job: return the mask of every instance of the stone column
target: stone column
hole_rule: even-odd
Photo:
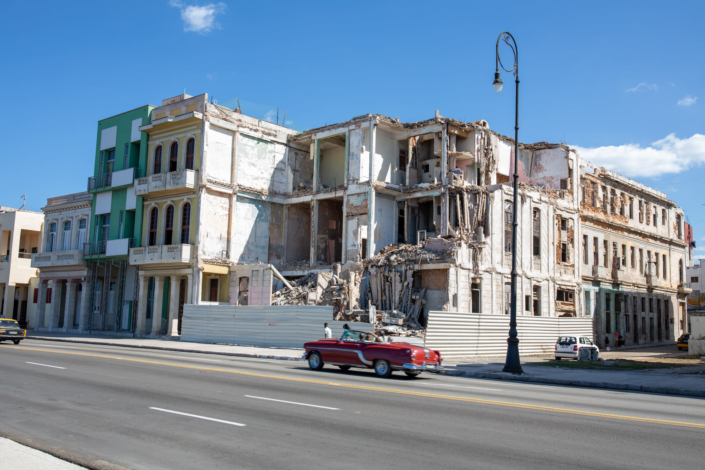
[[[35,315],[35,330],[45,329],[46,300],[47,286],[47,282],[40,279],[39,285],[38,304]]]
[[[171,276],[170,287],[169,312],[168,317],[166,334],[169,336],[178,336],[178,317],[180,285],[181,277]]]
[[[80,283],[81,287],[81,309],[78,313],[79,317],[79,323],[78,328],[81,333],[85,331],[88,321],[88,317],[90,313],[90,296],[92,295],[91,290],[90,282],[86,281],[83,281]]]
[[[138,311],[136,312],[135,335],[142,335],[146,334],[145,329],[146,324],[147,302],[147,291],[149,278],[146,278],[143,274],[139,274],[139,282],[138,305]]]
[[[151,335],[161,335],[162,312],[163,300],[163,288],[164,276],[154,276],[155,281],[154,284],[154,296],[152,318],[152,328]]]
[[[14,297],[16,286],[12,285],[6,285],[3,298],[4,305],[3,312],[4,317],[9,319],[13,318]],[[18,314],[19,317],[19,311]]]
[[[76,291],[77,285],[76,281],[72,279],[67,281],[65,289],[67,289],[66,295],[66,299],[64,311],[64,322],[63,327],[60,331],[67,332],[73,325],[73,316],[75,308],[76,302]]]
[[[194,304],[192,295],[193,291],[193,276],[194,275],[191,274],[187,275],[187,289],[186,304]]]
[[[198,270],[193,287],[194,293],[196,297],[193,300],[193,304],[197,305],[201,304],[203,277],[203,271]]]
[[[49,331],[58,331],[58,327],[61,307],[62,281],[54,281],[52,288],[51,317],[50,315]]]

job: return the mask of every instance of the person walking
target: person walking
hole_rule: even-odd
[[[324,323],[324,330],[325,338],[328,339],[332,338],[332,332],[330,328],[328,327],[328,323]]]

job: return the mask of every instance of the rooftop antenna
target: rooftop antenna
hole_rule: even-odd
[[[276,123],[278,125],[279,109],[280,108],[277,108]]]
[[[286,122],[287,110],[285,110],[284,118],[282,124],[282,126],[286,126]]]
[[[22,195],[21,197],[23,198],[23,204],[21,209],[19,210],[25,210],[26,202],[26,195]]]

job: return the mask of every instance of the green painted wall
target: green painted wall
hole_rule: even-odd
[[[99,176],[101,169],[101,158],[107,158],[107,150],[102,156],[100,151],[102,131],[117,125],[115,149],[114,172],[129,168],[137,167],[137,178],[145,174],[149,135],[142,132],[139,141],[131,142],[132,126],[132,121],[142,117],[142,126],[150,123],[150,115],[155,106],[147,105],[100,121],[98,125],[95,152],[93,176]],[[127,187],[115,188],[106,188],[94,192],[91,223],[89,241],[97,241],[95,210],[96,204],[96,193],[101,192],[112,191],[110,219],[109,239],[119,239],[120,212],[125,211],[123,231],[122,238],[132,238],[137,240],[133,246],[141,246],[143,222],[143,202],[141,197],[136,197],[136,209],[126,210]],[[128,149],[128,157],[125,161],[125,147],[127,143]]]

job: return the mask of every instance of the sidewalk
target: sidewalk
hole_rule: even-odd
[[[182,352],[224,355],[229,356],[284,360],[300,360],[303,354],[303,349],[265,348],[260,347],[183,342],[167,339],[150,339],[128,338],[123,336],[99,335],[85,335],[66,333],[28,332],[26,339],[103,345]]]
[[[2,468],[17,470],[44,470],[48,469],[63,470],[80,470],[84,468],[57,458],[51,455],[17,443],[11,440],[0,437],[0,453],[2,464]]]
[[[446,375],[476,378],[482,378],[561,385],[595,388],[636,391],[655,393],[699,397],[705,397],[705,376],[692,374],[676,374],[654,370],[642,371],[622,371],[571,369],[561,367],[531,366],[529,362],[522,365],[524,372],[521,376],[502,372],[503,362],[494,362],[490,363],[469,363],[447,366],[445,371]]]

